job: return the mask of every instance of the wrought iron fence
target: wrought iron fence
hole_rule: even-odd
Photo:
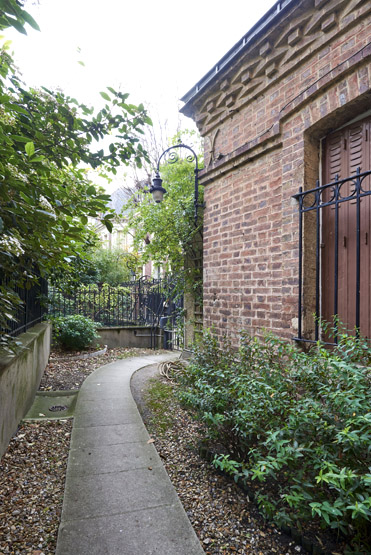
[[[333,182],[320,186],[318,180],[315,188],[305,191],[301,187],[294,197],[299,203],[299,266],[298,273],[299,283],[298,306],[298,335],[295,340],[310,342],[316,342],[321,339],[321,326],[319,317],[323,317],[321,303],[321,273],[323,269],[321,255],[323,229],[321,217],[326,209],[331,216],[331,246],[332,250],[331,273],[330,277],[332,294],[331,305],[331,312],[334,317],[334,341],[324,341],[331,344],[337,344],[338,338],[339,294],[339,253],[341,238],[343,242],[342,247],[346,247],[346,236],[342,239],[339,232],[340,225],[339,214],[340,207],[345,203],[355,204],[354,216],[348,225],[348,229],[354,240],[355,251],[354,256],[354,264],[351,270],[354,277],[350,281],[352,302],[354,302],[354,321],[355,333],[359,336],[361,325],[361,264],[362,260],[361,249],[361,201],[371,195],[370,184],[371,171],[362,172],[358,167],[355,175],[340,180],[337,175]],[[315,215],[315,225],[314,229],[315,239],[315,292],[314,339],[310,339],[304,336],[303,329],[303,310],[309,299],[304,299],[303,279],[304,275],[304,215],[313,211]],[[365,245],[368,245],[368,232],[365,232]],[[370,215],[363,219],[369,220]],[[369,225],[367,220],[364,224]]]
[[[165,348],[173,348],[181,343],[178,331],[178,315],[182,305],[182,298],[179,294],[177,284],[172,276],[160,279],[155,279],[148,277],[143,277],[136,281],[126,282],[117,287],[90,285],[67,291],[57,287],[49,286],[48,305],[49,316],[55,317],[79,314],[86,316],[106,327],[147,326],[151,329],[151,343],[154,348],[157,328],[163,328]]]
[[[137,281],[124,283],[118,287],[90,285],[77,288],[67,292],[57,287],[49,287],[49,315],[54,317],[76,314],[81,314],[105,326],[151,325],[154,321],[158,306],[162,301],[161,286],[161,281],[144,278]]]
[[[48,286],[47,282],[44,278],[39,277],[37,282],[33,284],[30,288],[14,286],[9,279],[4,279],[1,284],[7,287],[19,297],[20,303],[14,314],[14,319],[9,320],[6,327],[0,329],[0,331],[15,337],[26,331],[31,327],[42,321],[47,311],[47,302]]]
[[[163,331],[163,348],[171,350],[182,350],[184,343],[184,330],[183,307],[183,296],[178,296],[174,298],[168,297],[163,304],[158,315],[158,325]]]
[[[35,324],[41,322],[46,315],[53,317],[81,314],[107,327],[120,326],[148,326],[151,331],[151,344],[154,348],[156,342],[155,337],[160,327],[163,331],[164,341],[164,348],[171,349],[180,348],[182,341],[182,325],[180,325],[183,303],[183,298],[179,291],[179,287],[172,275],[165,278],[159,279],[144,277],[138,280],[124,283],[117,287],[91,285],[77,288],[69,291],[58,287],[49,285],[45,279],[41,278],[30,288],[11,287],[9,280],[2,282],[4,286],[9,286],[20,299],[20,305],[16,312],[14,320],[10,320],[5,328],[0,328],[0,331],[15,337],[22,333]]]

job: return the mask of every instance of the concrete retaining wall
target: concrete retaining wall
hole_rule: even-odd
[[[148,327],[143,327],[133,326],[131,327],[118,327],[100,328],[97,330],[100,337],[98,341],[101,345],[106,345],[110,348],[122,347],[133,348],[150,348],[155,345],[151,345],[151,329]],[[156,329],[154,336],[154,341],[157,341],[157,348],[162,346],[158,330]]]
[[[49,358],[51,339],[51,323],[42,323],[35,326],[17,338],[21,345],[14,356],[4,356],[0,354],[0,457],[5,452],[12,436],[16,431],[19,423],[31,406]]]

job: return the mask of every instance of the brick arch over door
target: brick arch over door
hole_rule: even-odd
[[[346,126],[328,135],[323,142],[323,183],[331,183],[337,178],[342,179],[355,174],[359,167],[362,173],[371,169],[371,117],[362,120]],[[348,329],[353,329],[356,324],[356,268],[357,236],[356,201],[350,201],[339,204],[338,229],[338,246],[337,311],[339,319],[347,325]],[[370,210],[371,196],[365,196],[360,203],[360,330],[362,335],[371,338],[371,216]],[[322,317],[328,321],[332,320],[336,299],[335,286],[335,207],[331,206],[322,210],[322,232],[321,247],[322,268],[321,307]],[[351,183],[345,183],[341,191],[342,197],[351,194]],[[370,176],[363,183],[363,189],[370,190]],[[331,194],[329,189],[326,194]]]

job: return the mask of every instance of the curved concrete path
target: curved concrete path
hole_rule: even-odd
[[[159,456],[147,433],[130,390],[130,380],[133,373],[140,368],[177,358],[174,353],[119,360],[99,368],[86,379],[78,395],[68,463],[64,501],[56,551],[56,555],[200,555],[204,552],[163,466]]]

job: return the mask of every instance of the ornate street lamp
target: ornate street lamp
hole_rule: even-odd
[[[162,181],[159,170],[161,160],[169,151],[180,148],[185,148],[192,153],[185,158],[189,162],[195,161],[194,180],[194,192],[195,224],[197,224],[198,207],[204,207],[204,203],[199,203],[198,200],[199,196],[198,179],[198,174],[199,170],[198,165],[198,159],[196,154],[192,148],[184,144],[181,143],[170,147],[163,152],[159,158],[157,165],[155,176],[152,181],[152,185],[149,191],[153,196],[154,201],[158,203],[162,202],[164,194],[168,191],[162,187]],[[174,163],[178,160],[178,156],[173,152],[169,157],[169,163]]]

